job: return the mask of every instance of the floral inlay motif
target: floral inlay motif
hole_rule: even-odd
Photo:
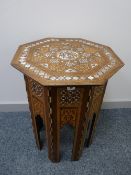
[[[93,81],[102,77],[106,74],[116,66],[116,60],[117,60],[116,56],[112,53],[108,47],[82,39],[72,39],[48,38],[50,39],[45,39],[31,43],[25,45],[19,57],[19,61],[20,65],[40,78],[43,78],[49,81],[61,81],[65,80],[70,81],[68,80],[77,81]]]

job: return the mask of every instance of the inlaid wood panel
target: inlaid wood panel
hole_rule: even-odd
[[[46,38],[41,40],[30,43],[25,44],[20,46],[17,51],[11,64],[23,73],[27,75],[41,84],[45,86],[68,85],[102,85],[116,72],[125,64],[121,61],[118,57],[112,50],[112,49],[104,45],[95,43],[87,40],[74,38],[75,39],[69,38]]]
[[[56,162],[60,162],[60,129],[67,124],[71,125],[74,129],[74,133],[72,153],[72,160],[78,160],[81,156],[84,144],[88,147],[92,142],[92,140],[95,130],[106,86],[108,79],[118,71],[124,64],[114,52],[112,49],[107,46],[83,39],[77,38],[46,38],[41,40],[21,45],[18,49],[11,63],[13,66],[24,74],[25,81],[32,121],[33,130],[36,142],[39,149],[42,149],[43,144],[40,132],[45,124],[46,137],[48,145],[48,156],[51,161]]]

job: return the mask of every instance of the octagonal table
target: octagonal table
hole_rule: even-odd
[[[25,79],[28,98],[32,119],[33,130],[38,148],[41,149],[43,145],[41,140],[40,131],[44,122],[46,131],[46,136],[48,144],[48,158],[54,162],[60,161],[60,129],[66,124],[71,125],[74,129],[74,137],[72,153],[72,160],[78,160],[82,152],[84,145],[88,146],[91,144],[99,113],[108,79],[121,68],[124,64],[112,50],[112,49],[106,46],[82,39],[60,38],[46,38],[41,40],[25,44],[20,46],[17,51],[11,64],[17,69],[23,73]]]

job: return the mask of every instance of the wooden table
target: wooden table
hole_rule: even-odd
[[[40,131],[43,123],[45,124],[46,132],[46,136],[48,144],[48,155],[50,160],[54,162],[60,161],[60,130],[66,123],[74,127],[74,136],[72,154],[72,160],[78,160],[81,156],[84,145],[89,146],[91,143],[99,114],[108,79],[124,65],[122,61],[118,57],[109,47],[89,41],[82,39],[60,38],[47,38],[41,40],[25,44],[20,46],[17,51],[11,64],[17,69],[23,73],[25,79],[28,98],[32,119],[32,124],[37,146],[40,150],[43,147],[40,136]]]

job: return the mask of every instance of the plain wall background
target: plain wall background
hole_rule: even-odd
[[[125,63],[125,66],[114,76],[109,81],[104,101],[131,101],[131,0],[62,0],[24,0],[20,1],[16,0],[0,0],[0,104],[4,104],[27,103],[27,98],[24,84],[23,75],[12,67],[11,68],[10,63],[17,48],[21,44],[39,39],[46,37],[79,37],[94,41],[103,44],[109,45]]]

